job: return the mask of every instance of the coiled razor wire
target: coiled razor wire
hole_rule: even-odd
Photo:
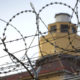
[[[25,67],[33,79],[34,79],[33,75],[32,74],[28,69],[29,68],[26,68],[26,66],[19,60],[13,55],[9,52],[7,48],[5,43],[6,35],[5,35],[7,28],[11,21],[21,14],[29,12],[32,13],[34,13],[34,11],[30,10],[24,10],[26,11],[22,11],[13,16],[7,23],[5,28],[4,29],[2,42],[5,48],[4,50],[8,53],[9,56],[14,58],[15,59],[19,62]],[[26,45],[25,39],[21,33],[20,31],[15,28],[22,38],[24,42],[25,48],[26,49],[27,47],[27,43]],[[27,53],[27,49],[25,52],[25,53],[28,60],[33,70],[34,70],[32,65],[31,62],[26,53]],[[35,72],[36,71],[34,71],[34,72]]]
[[[39,23],[40,15],[39,17],[40,14],[45,8],[55,4],[57,5],[57,4],[65,6],[71,9],[75,14],[77,18],[77,22],[79,23],[79,18],[77,12],[75,12],[74,8],[73,8],[69,5],[65,4],[67,3],[57,2],[52,3],[54,2],[49,3],[51,4],[47,4],[40,9],[38,13],[39,14],[36,14],[36,24],[38,32],[38,37],[40,33],[40,35],[47,41],[45,42],[48,42],[52,45],[57,47],[55,48],[59,48],[64,51],[73,52],[77,52],[74,50],[68,50],[60,47],[52,43],[47,39],[44,37],[42,33],[39,29]],[[25,69],[26,67],[20,60],[19,60],[13,55],[8,51],[5,40],[6,38],[6,31],[9,24],[10,26],[10,21],[11,23],[13,19],[14,19],[21,14],[26,13],[28,12],[33,13],[35,14],[34,9],[33,11],[31,10],[24,10],[26,11],[22,11],[13,16],[6,24],[6,27],[4,29],[2,42],[5,48],[4,50],[8,53],[8,55],[12,57],[18,61],[19,63],[20,61],[20,65],[21,63],[24,67]],[[27,49],[27,45],[25,41],[25,39],[19,30],[15,27],[13,28],[19,33],[23,40],[25,46],[25,50],[26,48]],[[25,53],[29,63],[31,67],[33,67],[30,60],[27,55],[27,50],[25,52]],[[27,70],[31,76],[33,78],[34,78],[32,74],[28,69],[28,67]],[[68,36],[69,42],[70,40],[70,35],[69,37],[70,33],[68,33],[69,38]],[[75,48],[72,44],[72,42],[70,42],[70,46],[71,44],[73,48]],[[79,51],[80,52],[78,49],[77,53]],[[18,40],[17,38],[16,41]]]

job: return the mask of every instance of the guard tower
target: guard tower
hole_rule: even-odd
[[[79,42],[80,44],[79,38],[80,40],[80,38],[77,34],[77,26],[75,24],[71,23],[71,16],[68,14],[64,13],[60,13],[55,15],[56,21],[57,22],[48,25],[48,35],[45,36],[40,38],[40,50],[39,55],[40,57],[46,55],[60,54],[61,52],[73,55],[75,55],[75,53],[74,50],[79,48],[80,46]],[[67,51],[72,51],[70,53]],[[78,54],[79,53],[76,54],[77,56]]]
[[[42,36],[40,39],[39,55],[39,58],[36,63],[36,67],[39,67],[40,69],[38,73],[39,75],[40,80],[49,80],[47,79],[52,80],[80,80],[79,74],[80,72],[80,51],[79,51],[80,46],[79,42],[80,44],[80,36],[77,35],[77,26],[75,24],[71,23],[71,16],[68,14],[64,13],[60,13],[55,15],[56,22],[54,23],[52,23],[48,25],[48,34],[46,36]]]

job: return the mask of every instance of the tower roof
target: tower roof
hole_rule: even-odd
[[[60,15],[66,15],[70,17],[71,17],[69,14],[65,13],[59,13],[55,15],[55,18]]]
[[[65,13],[59,13],[55,15],[56,21],[57,22],[71,22],[71,16],[69,14]]]

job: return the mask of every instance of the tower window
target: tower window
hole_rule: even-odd
[[[57,28],[56,30],[56,25],[52,26],[51,25],[50,32],[56,32]]]
[[[76,33],[77,32],[75,27],[72,26],[72,33]]]
[[[62,24],[61,25],[61,32],[68,32],[69,28],[68,25]]]

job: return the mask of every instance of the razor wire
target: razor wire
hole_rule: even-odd
[[[62,48],[61,47],[56,45],[53,43],[52,43],[47,39],[43,36],[43,34],[39,29],[39,19],[41,19],[41,17],[39,16],[41,13],[45,8],[55,4],[57,5],[57,4],[65,6],[71,9],[75,14],[76,15],[78,24],[79,24],[78,14],[76,13],[74,8],[71,7],[71,6],[61,2],[53,2],[55,3],[51,2],[50,4],[46,4],[46,5],[42,7],[36,15],[36,24],[38,32],[38,34],[32,35],[27,37],[27,36],[24,37],[19,30],[18,31],[16,27],[15,26],[15,30],[19,33],[22,38],[9,41],[5,42],[6,36],[6,31],[9,24],[10,26],[10,22],[15,18],[21,14],[28,12],[34,13],[35,14],[34,10],[32,11],[33,10],[28,10],[22,11],[19,13],[18,13],[11,18],[7,23],[5,28],[4,29],[2,43],[0,44],[3,44],[5,48],[5,50],[8,54],[9,56],[14,57],[18,62],[19,60],[18,61],[14,55],[11,54],[13,53],[8,52],[8,50],[6,44],[7,43],[8,43],[21,40],[22,39],[23,39],[25,47],[24,51],[25,49],[25,54],[27,54],[27,48],[28,50],[27,45],[25,41],[25,37],[26,38],[34,36],[38,36],[38,38],[39,38],[39,35],[41,35],[46,41],[47,42],[54,46],[56,46],[58,48],[63,50],[64,51],[73,52],[80,52],[79,50],[76,51],[76,50],[74,46],[73,46],[71,41],[70,40],[71,37],[69,35],[71,35],[71,33],[68,33],[68,38],[70,45],[72,45],[72,49],[73,47],[75,50],[69,50]],[[32,64],[29,58],[28,59],[28,55],[27,58],[29,62],[30,65],[32,65]],[[24,66],[25,66],[21,61],[19,62]],[[32,78],[34,78],[33,75]],[[41,45],[40,43],[39,46]],[[30,73],[32,72],[28,72]],[[43,22],[44,22],[44,21],[43,20]],[[37,44],[37,46],[38,46],[38,45]],[[30,47],[29,48],[30,50]],[[5,73],[5,72],[4,71],[4,73]],[[32,75],[33,74],[31,74],[31,75]],[[38,40],[39,40],[39,39],[38,39]]]
[[[3,32],[3,39],[2,39],[2,42],[4,46],[6,48],[4,49],[8,53],[9,56],[14,58],[13,59],[15,58],[17,61],[19,61],[27,70],[31,76],[34,79],[34,78],[31,72],[28,70],[28,68],[26,68],[26,66],[19,60],[15,56],[10,53],[7,48],[5,43],[5,39],[6,39],[5,31],[6,32],[8,26],[13,19],[17,16],[23,13],[31,12],[34,13],[33,11],[29,10],[22,11],[13,16],[10,20],[7,22],[6,27],[4,28],[4,32]],[[21,36],[24,42],[25,48],[27,47],[27,45],[23,36],[20,31],[17,31],[20,35]],[[34,67],[32,65],[30,60],[27,55],[26,52],[27,53],[27,50],[25,51],[26,56],[32,68]],[[33,70],[35,70],[33,69]],[[35,72],[35,71],[34,72]]]

